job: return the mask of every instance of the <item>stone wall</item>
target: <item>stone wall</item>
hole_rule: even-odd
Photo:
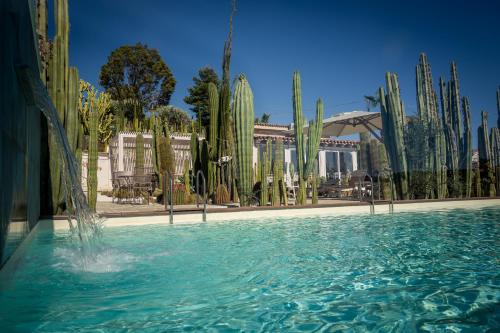
[[[35,73],[39,72],[39,63],[34,28],[34,6],[31,0],[1,0],[0,5],[0,118],[0,266],[2,266],[38,221],[40,209],[40,168],[41,112],[28,105],[18,83],[16,69],[17,65],[30,66]]]

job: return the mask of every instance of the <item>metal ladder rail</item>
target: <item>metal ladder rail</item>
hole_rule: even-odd
[[[199,183],[200,175],[203,182],[203,189],[202,193],[203,197],[203,202],[204,206],[202,212],[202,221],[206,223],[207,205],[206,184],[206,180],[204,175],[202,171],[198,169],[196,176],[196,200],[197,208],[199,208],[199,195],[198,195],[200,187],[199,188]]]
[[[164,199],[165,211],[169,210],[169,223],[173,225],[173,184],[174,180],[170,172],[166,170],[164,176],[164,190],[166,190],[167,186],[167,181],[168,179],[170,185],[169,188],[169,198],[168,203],[165,197],[166,192],[162,195],[164,195]],[[170,207],[167,207],[167,203],[168,205]]]

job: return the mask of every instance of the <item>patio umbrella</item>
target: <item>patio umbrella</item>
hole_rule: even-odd
[[[338,114],[323,120],[323,128],[322,137],[341,136],[345,136],[369,131],[380,141],[382,140],[378,132],[382,129],[382,124],[381,115],[379,112],[357,111],[352,111]]]

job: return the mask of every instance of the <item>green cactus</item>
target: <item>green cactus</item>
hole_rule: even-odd
[[[496,185],[495,183],[496,191],[497,195],[500,194],[500,132],[499,128],[491,128],[490,140],[491,144],[492,162],[492,167],[495,175]]]
[[[358,154],[359,158],[359,169],[362,170],[366,170],[370,175],[371,173],[371,165],[372,155],[370,154],[371,150],[370,143],[370,138],[371,136],[369,132],[362,132],[358,135],[360,136],[359,150]]]
[[[183,172],[183,176],[185,193],[189,196],[191,188],[190,179],[190,164],[188,160],[186,160],[184,161]]]
[[[52,45],[52,51],[48,61],[46,81],[49,94],[58,113],[60,120],[64,125],[70,146],[74,155],[77,151],[78,131],[78,80],[78,71],[74,68],[69,67],[68,47],[69,45],[69,25],[68,4],[68,0],[56,0],[54,4],[55,24],[55,34]],[[52,195],[50,202],[50,208],[53,214],[61,214],[65,209],[66,203],[66,199],[61,179],[62,175],[62,169],[60,163],[59,149],[56,140],[50,132],[49,135],[49,157],[50,179],[50,188]],[[42,18],[39,27],[41,33],[46,35],[46,30],[42,26],[47,24]],[[42,16],[46,15],[46,8],[42,5],[39,9]]]
[[[482,189],[483,195],[486,196],[492,197],[496,196],[496,183],[493,169],[492,158],[492,152],[488,132],[488,122],[487,124],[488,113],[482,110],[481,115],[481,124],[478,129],[478,139],[479,161],[480,173],[481,171]]]
[[[144,174],[144,138],[141,132],[136,137],[136,143],[135,141],[136,146],[135,155],[135,173],[136,175],[140,175]]]
[[[438,113],[438,108],[437,95],[433,85],[431,69],[426,56],[423,52],[419,59],[419,63],[416,67],[417,99],[418,116],[423,126],[424,143],[426,154],[423,164],[425,172],[430,174],[432,185],[428,187],[426,197],[431,197],[444,198],[446,194],[446,179],[443,183],[443,165],[445,161],[444,135],[440,120]]]
[[[217,185],[217,171],[216,164],[218,157],[218,151],[217,153],[218,146],[219,124],[219,98],[217,88],[214,83],[210,82],[208,85],[208,104],[210,120],[209,135],[209,139],[208,143],[209,147],[208,175],[208,192],[210,196],[215,192]]]
[[[497,128],[499,128],[500,130],[500,86],[497,90],[496,96],[497,98]]]
[[[275,156],[273,162],[273,177],[272,200],[272,206],[280,206],[282,203],[286,205],[286,199],[285,195],[286,190],[284,181],[283,160],[284,151],[282,138],[277,138],[275,145]]]
[[[98,159],[98,112],[94,104],[95,100],[93,96],[91,97],[89,107],[90,107],[89,132],[88,156],[87,175],[87,182],[88,194],[87,198],[88,202],[90,208],[94,211],[96,210],[97,192],[98,181],[97,177]]]
[[[456,197],[460,195],[459,159],[459,150],[457,142],[449,106],[449,96],[444,79],[441,76],[440,81],[441,109],[442,111],[442,121],[446,145],[446,156],[447,178],[448,188],[447,192],[450,197]]]
[[[175,173],[175,155],[171,145],[170,137],[167,132],[167,136],[161,136],[159,149],[160,151],[160,170],[162,174],[167,171],[173,176]]]
[[[191,158],[192,164],[193,173],[195,174],[201,169],[200,150],[199,137],[197,133],[193,131],[191,134],[190,147]]]
[[[313,172],[311,176],[311,180],[312,196],[312,200],[311,202],[313,205],[318,204],[318,188],[317,190],[318,182],[318,177],[319,179],[318,172],[318,167],[314,168]]]
[[[477,167],[473,169],[473,193],[474,197],[482,197],[481,178],[479,167]]]
[[[312,173],[317,159],[322,130],[323,112],[323,104],[320,98],[316,104],[316,117],[315,121],[310,121],[309,124],[307,146],[307,152],[305,152],[304,142],[305,140],[305,136],[303,131],[305,119],[302,110],[301,85],[301,80],[299,72],[294,72],[293,81],[294,132],[295,138],[297,157],[297,162],[299,177],[299,189],[297,195],[297,204],[300,205],[305,204],[307,199],[306,190],[306,184],[309,177]],[[305,157],[304,153],[307,153],[307,162]]]
[[[268,176],[270,172],[270,167],[271,165],[270,160],[272,156],[271,145],[271,141],[267,139],[265,151],[262,151],[261,158],[261,163],[263,163],[261,167],[261,177],[260,175],[261,181],[260,202],[261,206],[267,206],[269,199],[269,195]]]
[[[250,200],[252,196],[253,183],[252,179],[253,155],[254,119],[253,94],[250,86],[244,75],[240,74],[234,92],[233,108],[234,108],[235,141],[236,145],[238,192],[241,206],[246,206],[250,205]]]
[[[396,198],[404,200],[408,199],[408,172],[405,148],[404,143],[404,130],[406,119],[403,105],[401,100],[398,80],[397,75],[389,72],[386,75],[387,96],[383,87],[379,87],[379,94],[381,101],[380,105],[383,128],[382,132],[386,149],[389,159],[396,191]]]
[[[462,97],[462,103],[463,119],[464,127],[463,140],[461,156],[461,165],[462,179],[464,191],[464,196],[467,198],[471,197],[473,176],[472,171],[472,134],[471,117],[470,106],[469,101],[467,97]]]
[[[294,122],[294,130],[296,150],[297,164],[298,171],[299,177],[299,189],[297,195],[297,201],[296,199],[298,205],[305,203],[306,196],[305,187],[304,176],[305,172],[304,165],[304,135],[303,131],[304,125],[304,117],[302,109],[301,86],[301,78],[299,72],[294,72],[293,79],[293,108],[294,112],[293,116]]]

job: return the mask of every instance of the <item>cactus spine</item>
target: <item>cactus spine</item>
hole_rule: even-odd
[[[467,198],[471,197],[473,176],[472,171],[472,134],[471,119],[470,106],[469,101],[467,97],[463,97],[462,102],[464,129],[463,137],[461,167],[463,183],[465,197]]]
[[[141,132],[136,137],[136,143],[135,141],[136,146],[135,157],[135,174],[140,175],[144,174],[144,138]]]
[[[408,173],[406,156],[404,144],[404,130],[406,119],[403,105],[401,100],[398,80],[397,75],[392,73],[386,73],[386,77],[387,95],[386,95],[383,87],[379,87],[379,94],[381,101],[380,105],[383,128],[382,133],[384,138],[384,142],[394,176],[394,182],[396,190],[396,198],[405,200],[408,199]]]
[[[88,201],[89,206],[94,212],[96,208],[97,192],[97,179],[98,157],[98,112],[95,106],[95,98],[91,92],[89,98],[90,98],[89,105],[90,109],[89,128],[89,136],[88,159],[87,173]]]
[[[252,180],[253,148],[254,124],[254,117],[253,94],[250,86],[244,75],[240,75],[236,84],[234,92],[234,98],[233,103],[235,124],[237,168],[238,190],[241,206],[249,206],[252,194],[252,190],[253,184]]]
[[[479,160],[479,164],[481,175],[482,185],[482,189],[483,195],[491,197],[496,196],[495,181],[493,172],[492,157],[492,152],[488,132],[488,122],[487,124],[488,113],[482,110],[481,115],[481,124],[478,129],[478,138]]]
[[[191,157],[193,173],[194,174],[196,175],[197,171],[201,169],[200,153],[199,140],[198,134],[193,130],[191,135],[190,146]]]

